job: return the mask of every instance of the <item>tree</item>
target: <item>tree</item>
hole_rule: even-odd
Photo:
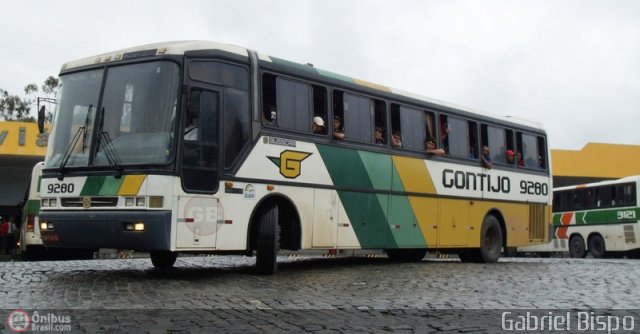
[[[35,121],[35,118],[31,114],[31,110],[36,108],[35,106],[39,90],[37,84],[31,83],[24,87],[24,97],[20,97],[19,95],[11,95],[7,90],[0,89],[0,118],[9,121]],[[59,86],[59,79],[53,76],[49,76],[44,82],[41,87],[43,93],[50,97],[54,97]]]

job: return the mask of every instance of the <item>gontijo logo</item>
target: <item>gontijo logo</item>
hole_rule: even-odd
[[[280,167],[280,174],[286,178],[291,178],[289,179],[297,178],[301,173],[301,169],[302,161],[309,157],[312,153],[297,151],[290,150],[286,150],[280,153],[280,157],[266,157],[270,160],[277,166]]]

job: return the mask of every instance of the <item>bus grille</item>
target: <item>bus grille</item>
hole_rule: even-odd
[[[625,244],[631,243],[632,244],[636,243],[635,231],[634,230],[634,225],[624,225],[623,229],[624,233],[625,240]]]
[[[90,204],[89,207],[116,207],[118,202],[118,197],[75,197],[71,198],[61,198],[61,205],[64,207],[87,207],[86,204]]]
[[[531,204],[529,207],[529,240],[539,240],[545,238],[545,204]]]

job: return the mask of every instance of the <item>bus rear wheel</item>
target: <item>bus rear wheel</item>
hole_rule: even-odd
[[[494,215],[489,215],[485,217],[482,225],[480,239],[480,249],[467,249],[463,250],[458,254],[462,262],[489,263],[494,263],[498,261],[500,257],[502,249],[502,230],[498,220]]]
[[[591,237],[588,242],[588,249],[594,258],[601,258],[605,257],[606,253],[606,248],[604,240],[601,236],[596,234]]]
[[[264,275],[270,275],[274,274],[277,268],[277,255],[279,248],[279,239],[278,206],[274,204],[270,204],[261,212],[258,223],[256,241],[256,273]]]
[[[585,243],[582,237],[578,235],[575,235],[570,238],[569,245],[569,252],[571,257],[574,258],[584,258],[586,255]]]
[[[150,254],[151,261],[154,267],[158,269],[164,270],[171,269],[175,263],[177,256],[177,252],[163,250],[161,251],[151,251]]]
[[[426,249],[386,249],[385,251],[387,255],[392,261],[403,262],[418,262],[424,259],[426,255],[427,251]]]

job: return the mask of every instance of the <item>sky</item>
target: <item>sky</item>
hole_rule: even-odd
[[[62,64],[68,61],[137,45],[174,40],[208,40],[233,44],[300,63],[311,63],[318,68],[468,107],[490,115],[509,115],[542,123],[548,132],[550,148],[578,150],[589,142],[640,145],[640,0],[380,0],[274,0],[270,1],[244,0],[168,0],[56,1],[10,0],[3,2],[0,24],[4,44],[0,66],[0,88],[21,96],[27,83],[41,84],[49,75],[57,76]]]

